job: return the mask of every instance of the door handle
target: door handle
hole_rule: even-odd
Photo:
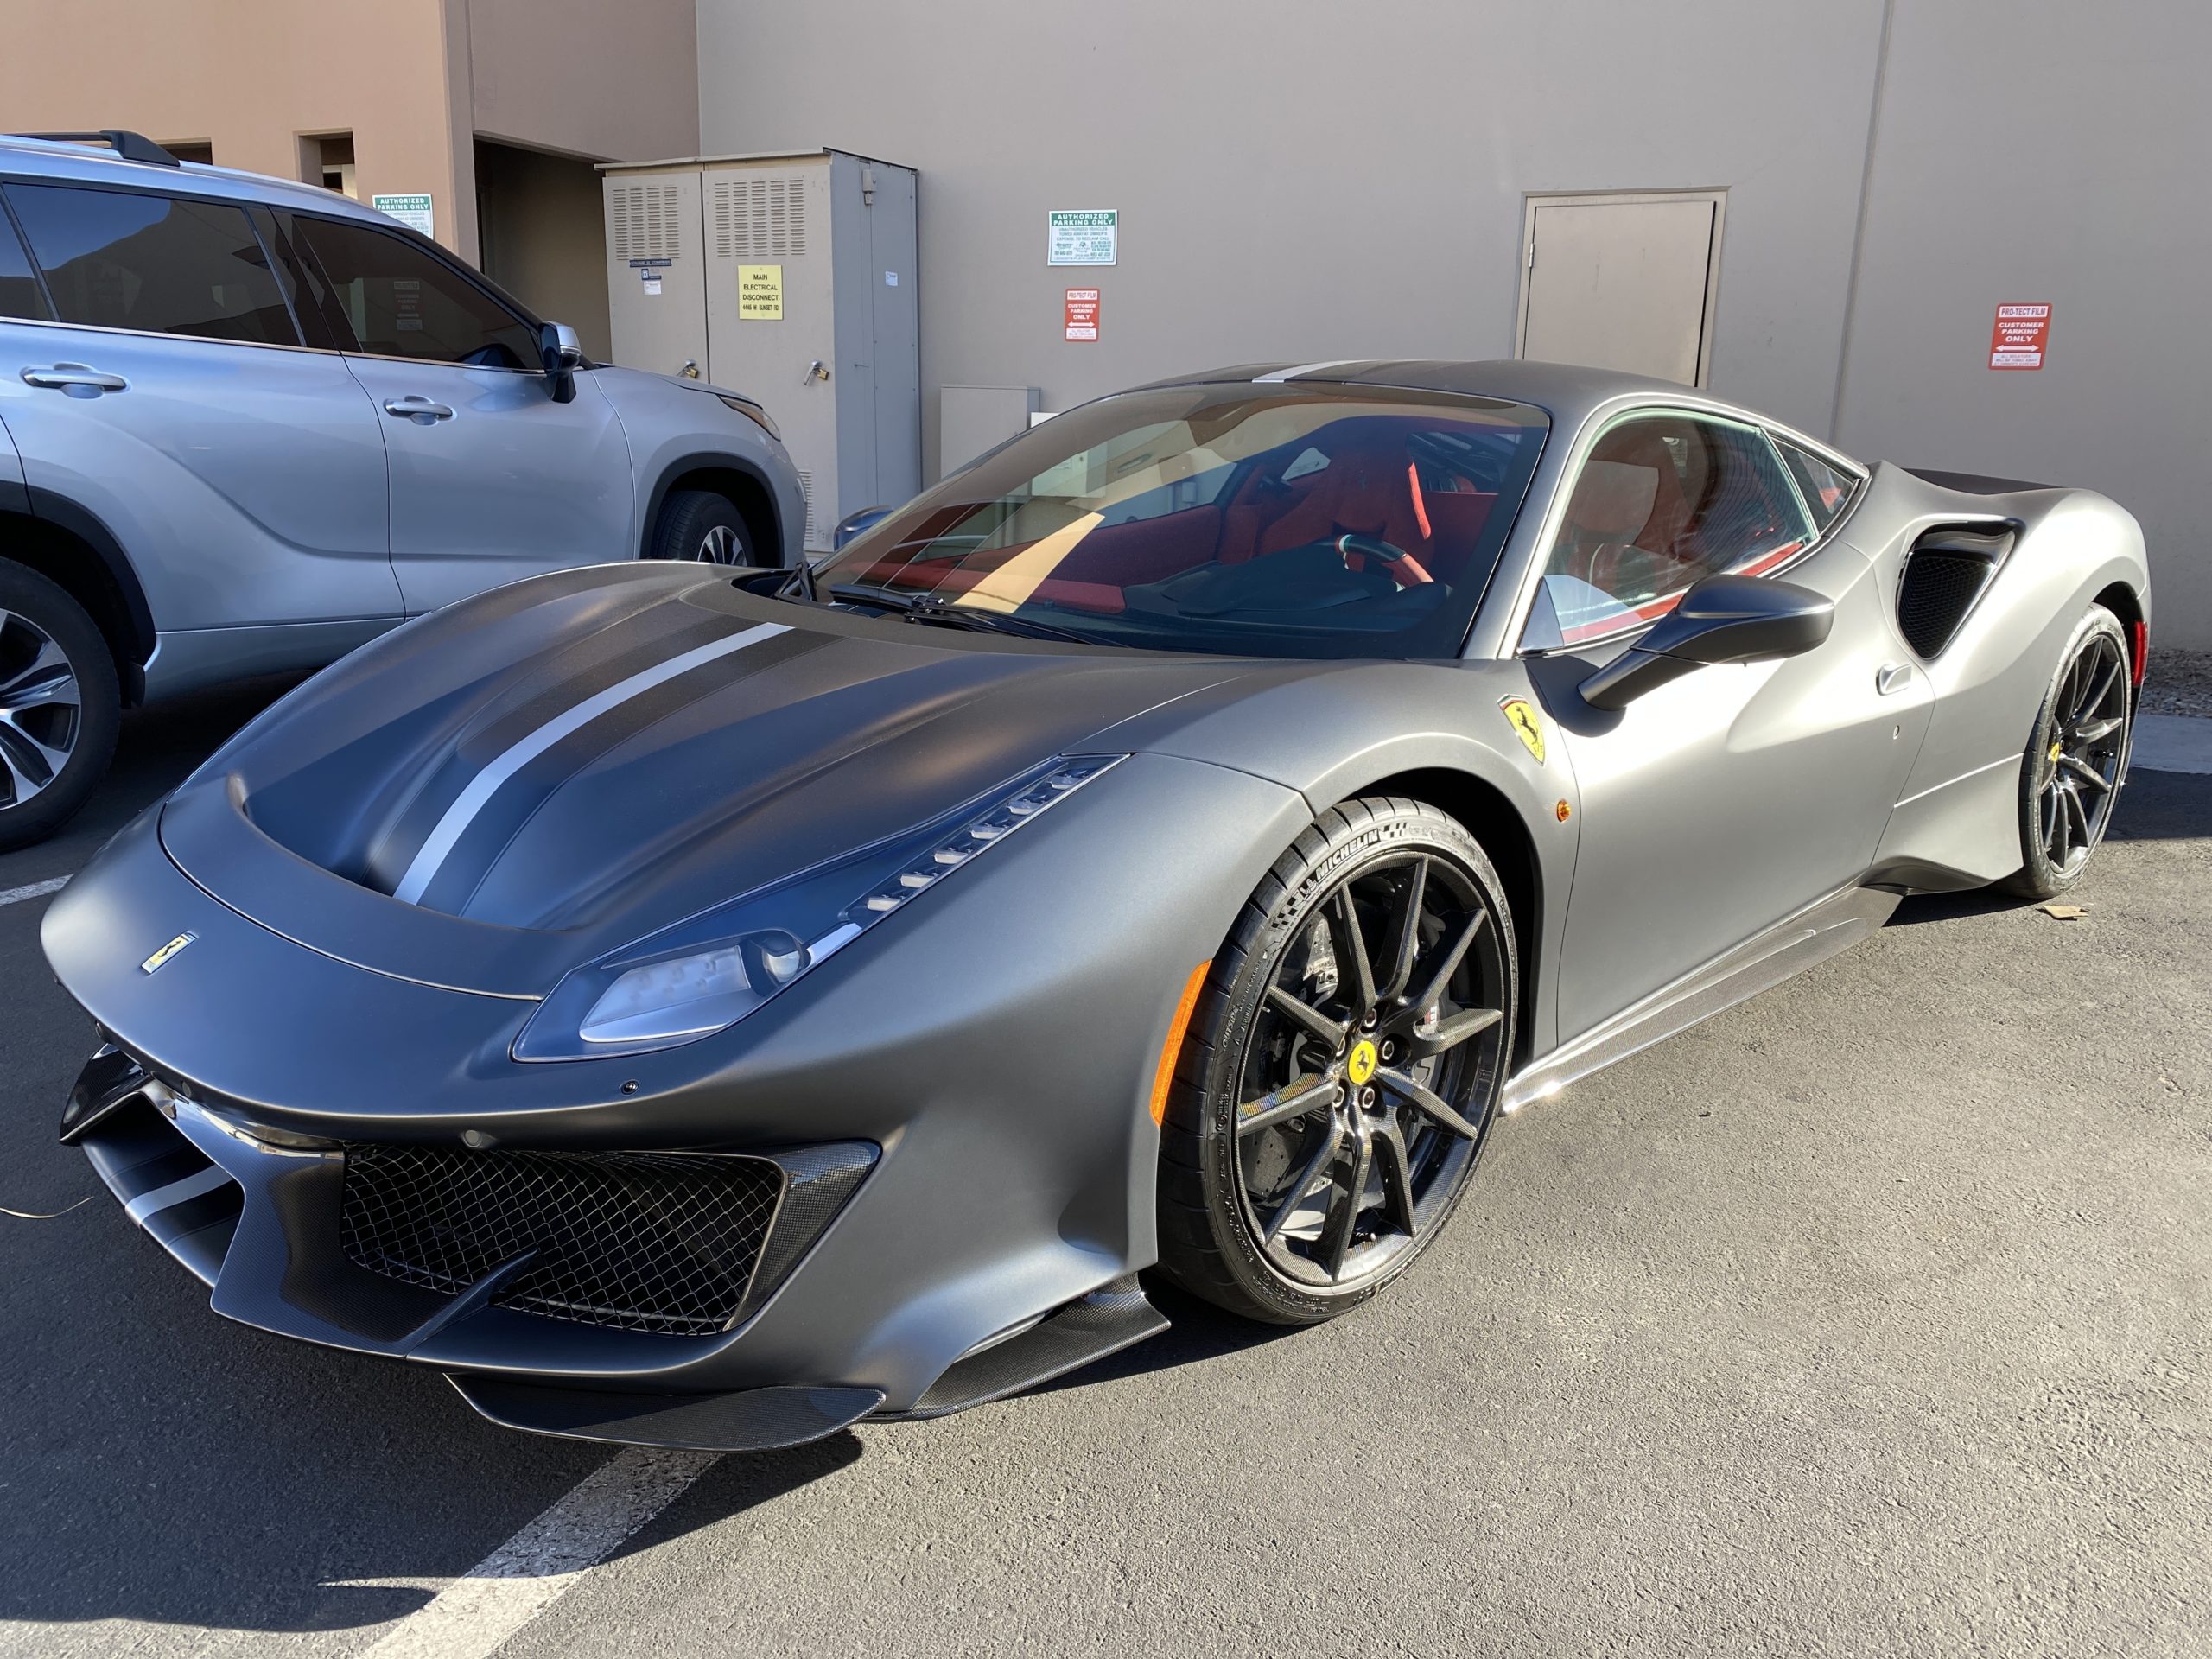
[[[452,418],[454,412],[452,408],[419,395],[410,396],[385,401],[383,406],[386,413],[393,416],[414,418],[433,422]]]
[[[64,362],[46,368],[27,367],[22,371],[21,378],[33,387],[67,390],[81,387],[97,392],[126,391],[129,383],[124,377],[95,370],[84,364]]]
[[[1909,664],[1891,663],[1884,665],[1878,672],[1877,682],[1878,694],[1883,696],[1892,695],[1904,689],[1910,683],[1913,671]]]

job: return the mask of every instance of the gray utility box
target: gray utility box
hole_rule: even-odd
[[[760,401],[777,423],[808,492],[807,548],[825,550],[838,519],[863,505],[904,503],[921,485],[915,172],[834,149],[800,152],[602,165],[613,359],[622,365],[666,373],[690,372]]]

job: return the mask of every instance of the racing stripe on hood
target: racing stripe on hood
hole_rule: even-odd
[[[763,623],[689,645],[575,701],[514,739],[477,769],[443,808],[410,857],[391,891],[403,902],[438,904],[430,889],[458,887],[463,897],[480,878],[484,865],[473,858],[467,868],[448,868],[456,849],[513,779],[545,757],[556,755],[560,764],[550,768],[560,779],[572,775],[600,753],[633,735],[677,707],[764,664],[735,665],[728,660],[751,648],[780,642],[784,649],[769,653],[779,660],[814,643],[783,624]],[[512,806],[486,828],[503,830],[500,844],[512,833]],[[530,792],[542,801],[542,788]]]

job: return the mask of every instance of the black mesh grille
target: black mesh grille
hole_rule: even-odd
[[[538,1254],[493,1298],[500,1306],[588,1324],[671,1334],[707,1334],[727,1328],[741,1310],[782,1189],[783,1172],[765,1159],[699,1154],[483,1152],[360,1143],[346,1147],[341,1219],[341,1243],[348,1258],[366,1269],[410,1283],[454,1294],[528,1249]]]
[[[1947,645],[1987,579],[1992,568],[1989,559],[1926,548],[1912,553],[1901,582],[1898,601],[1898,627],[1913,650],[1924,658],[1934,657]]]

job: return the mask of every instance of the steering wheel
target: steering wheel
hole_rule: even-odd
[[[1349,569],[1363,569],[1367,559],[1376,560],[1402,590],[1435,580],[1413,555],[1377,537],[1357,533],[1345,533],[1336,538],[1335,546]],[[1356,566],[1352,562],[1357,556],[1363,563]]]

